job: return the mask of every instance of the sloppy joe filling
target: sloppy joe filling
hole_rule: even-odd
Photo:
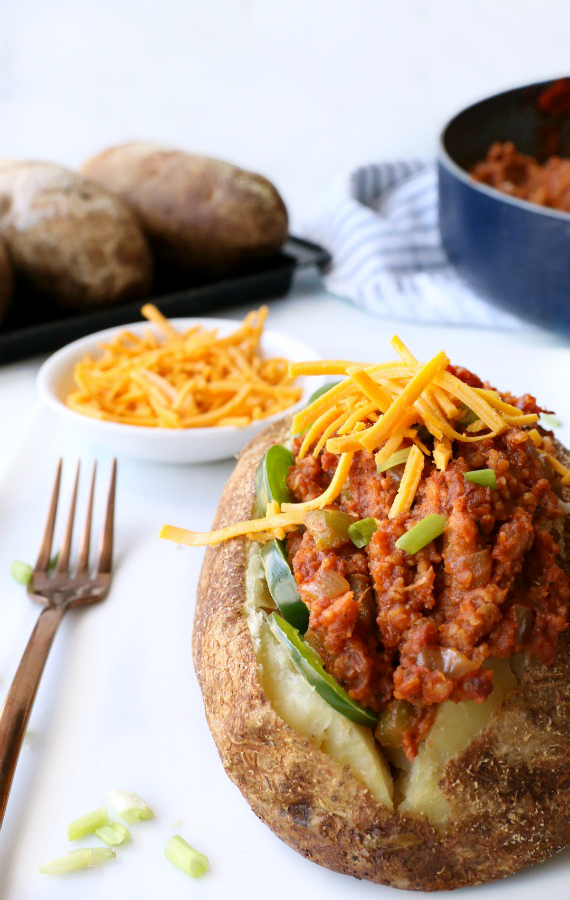
[[[490,148],[485,159],[477,163],[471,168],[470,173],[474,180],[489,185],[504,193],[544,206],[564,211],[570,212],[570,159],[551,156],[545,163],[539,163],[534,157],[518,152],[512,142],[496,142]]]
[[[446,700],[486,700],[492,689],[493,672],[483,666],[487,657],[507,657],[524,650],[546,664],[555,662],[559,634],[566,628],[570,589],[567,576],[559,565],[561,514],[554,473],[537,451],[527,430],[513,426],[499,435],[473,443],[453,443],[453,455],[443,472],[427,457],[411,511],[389,518],[388,514],[400,485],[404,464],[379,473],[372,453],[360,449],[354,455],[347,482],[333,507],[359,519],[374,517],[379,525],[367,546],[359,550],[345,534],[318,547],[311,527],[287,535],[288,555],[300,593],[311,613],[306,639],[319,651],[326,668],[357,701],[378,712],[399,700],[412,704],[415,711],[404,736],[404,749],[411,759],[433,719],[434,705]],[[292,445],[296,460],[286,480],[296,501],[307,501],[324,493],[338,464],[338,456],[326,451],[299,459],[300,438]],[[433,513],[446,516],[445,532],[414,555],[396,547],[396,541],[416,522]],[[496,490],[466,480],[465,472],[492,468],[496,477]],[[525,412],[539,412],[533,397],[514,398],[503,394],[503,398]],[[460,368],[452,372],[473,387],[483,384],[475,376]]]

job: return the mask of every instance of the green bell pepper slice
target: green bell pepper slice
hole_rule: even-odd
[[[309,622],[309,610],[301,598],[292,572],[288,561],[284,542],[273,540],[263,545],[261,549],[261,556],[270,593],[280,611],[288,623],[292,624],[302,635],[306,632]]]
[[[294,463],[294,457],[290,450],[282,445],[273,445],[266,453],[256,469],[255,478],[255,484],[258,504],[261,514],[265,516],[268,504],[272,501],[276,501],[280,504],[292,502],[293,498],[286,482],[286,478],[290,468]]]
[[[329,705],[355,723],[372,728],[378,724],[378,716],[372,711],[363,707],[351,698],[348,694],[325,670],[318,654],[310,647],[293,626],[275,613],[271,613],[268,618],[269,627],[276,638],[286,647],[295,666],[308,682]]]

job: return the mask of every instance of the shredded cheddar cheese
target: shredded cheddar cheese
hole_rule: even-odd
[[[107,344],[101,345],[102,353],[96,360],[88,356],[75,367],[74,377],[76,388],[67,398],[67,405],[75,411],[94,418],[124,424],[175,429],[233,425],[241,428],[253,421],[287,409],[300,399],[301,390],[294,386],[288,371],[288,361],[280,358],[263,359],[259,345],[267,312],[266,306],[249,314],[238,329],[224,338],[197,325],[181,333],[151,304],[145,304],[140,312],[157,328],[158,335],[151,330],[139,337],[124,331]]]
[[[421,477],[424,465],[424,454],[414,445],[411,449],[408,457],[406,461],[404,472],[401,479],[398,491],[389,512],[388,517],[392,519],[403,513],[407,513],[411,508]]]
[[[558,460],[538,429],[528,427],[536,424],[538,415],[525,413],[506,401],[494,390],[472,387],[448,371],[449,359],[442,350],[426,364],[419,362],[398,337],[393,337],[392,345],[400,357],[399,361],[373,364],[339,360],[291,363],[288,375],[342,375],[342,380],[293,417],[291,434],[302,436],[297,456],[301,460],[309,454],[318,457],[324,450],[339,457],[328,487],[316,498],[301,503],[270,503],[264,518],[239,523],[206,535],[164,525],[162,536],[194,546],[211,545],[240,535],[259,541],[284,538],[289,531],[302,525],[309,511],[324,509],[337,500],[349,478],[355,453],[363,451],[373,452],[377,466],[381,469],[393,454],[402,449],[409,449],[399,487],[388,514],[391,519],[410,514],[425,467],[430,464],[443,473],[452,459],[454,443],[470,443],[494,438],[510,427],[527,428],[529,438],[566,484],[570,484],[570,470]],[[168,396],[172,389],[162,384],[160,371],[149,379],[144,372],[140,375],[158,392]],[[470,424],[466,424],[465,410],[472,413]],[[181,397],[177,392],[174,407]]]

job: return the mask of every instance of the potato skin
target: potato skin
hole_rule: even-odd
[[[0,237],[0,326],[5,316],[11,301],[13,290],[13,278],[12,267],[5,242]]]
[[[82,171],[122,198],[134,212],[148,237],[157,256],[182,268],[221,274],[275,253],[287,238],[288,221],[285,206],[275,187],[264,177],[244,170],[225,162],[143,142],[133,142],[106,150],[85,162]]]
[[[520,683],[464,752],[449,763],[442,787],[452,807],[448,831],[442,838],[426,820],[391,812],[379,805],[353,775],[290,728],[276,714],[259,686],[256,661],[246,620],[241,611],[244,600],[245,538],[207,549],[199,585],[193,637],[194,663],[203,695],[207,719],[225,769],[260,818],[288,844],[308,858],[335,871],[404,889],[431,891],[457,888],[497,879],[544,860],[570,843],[570,643],[568,630],[561,637],[557,664],[549,668],[530,660]],[[267,447],[286,438],[291,423],[287,420],[265,430],[245,449],[222,495],[214,525],[216,529],[250,516],[254,502],[253,473]]]
[[[145,296],[150,289],[152,273],[152,258],[145,238],[134,217],[123,203],[97,184],[76,173],[51,163],[35,161],[0,160],[0,234],[6,242],[17,275],[60,305],[77,310],[91,309]]]

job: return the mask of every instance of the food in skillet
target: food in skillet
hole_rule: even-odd
[[[331,374],[344,378],[290,420],[274,425],[249,445],[224,491],[212,533],[201,534],[165,525],[162,536],[193,546],[209,545],[201,575],[194,633],[194,658],[209,724],[226,770],[257,813],[285,841],[311,859],[334,870],[402,888],[424,890],[451,889],[504,876],[548,857],[570,842],[570,659],[567,623],[570,594],[565,548],[569,471],[566,451],[538,423],[539,409],[533,397],[498,393],[466,370],[452,366],[443,351],[424,366],[395,338],[400,361],[371,365],[337,361],[291,365],[290,374]]]
[[[496,142],[489,149],[485,159],[475,164],[471,169],[471,174],[474,180],[489,185],[504,193],[537,204],[567,212],[570,212],[570,160],[553,155],[543,163],[539,163],[534,157],[518,152],[512,142]]]

